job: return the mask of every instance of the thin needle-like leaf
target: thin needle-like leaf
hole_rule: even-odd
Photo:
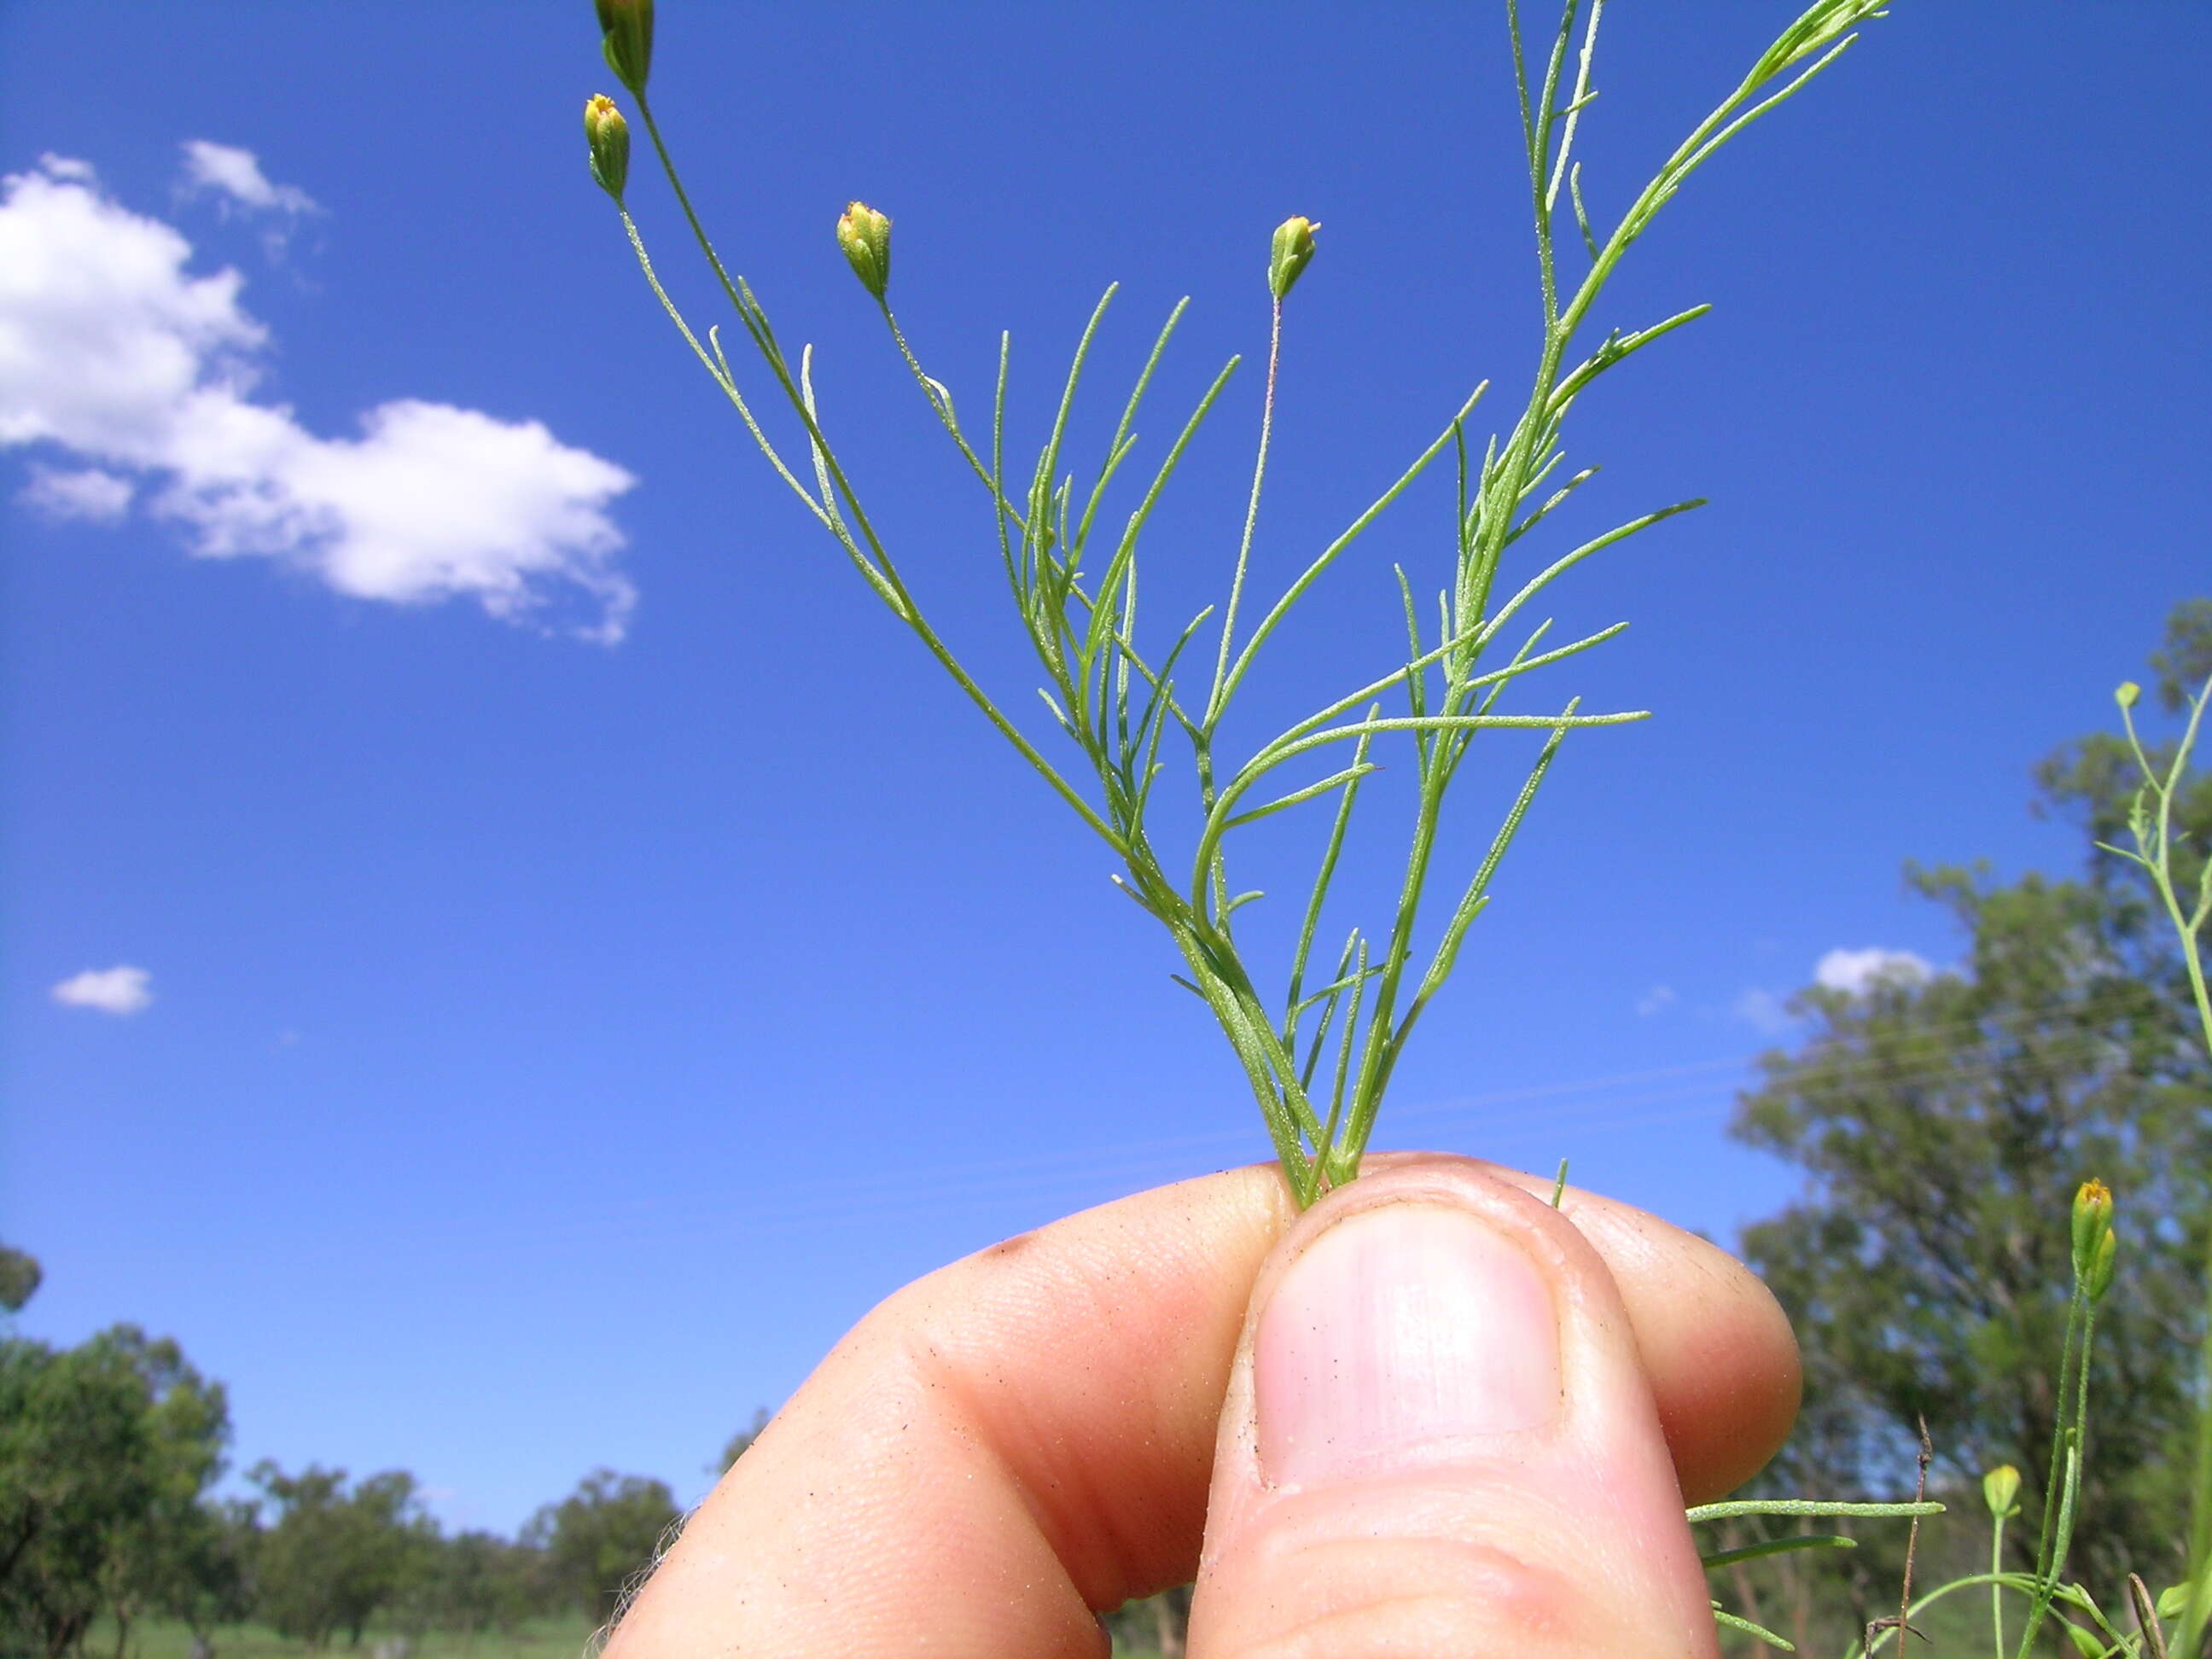
[[[1419,455],[1399,478],[1304,569],[1263,618],[1226,673],[1220,691],[1209,708],[1215,713],[1232,697],[1262,645],[1299,599],[1325,570],[1416,480],[1447,443],[1487,388],[1487,381],[1479,385],[1444,431]]]

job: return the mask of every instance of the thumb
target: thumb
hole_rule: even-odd
[[[1707,1659],[1717,1651],[1708,1595],[1627,1314],[1604,1263],[1569,1220],[1546,1203],[1455,1160],[1431,1159],[1394,1166],[1331,1194],[1286,1234],[1257,1279],[1224,1408],[1191,1630],[1191,1659]]]

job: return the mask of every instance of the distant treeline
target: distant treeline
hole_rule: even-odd
[[[447,1534],[425,1510],[415,1476],[397,1469],[349,1480],[345,1471],[312,1465],[293,1473],[264,1461],[246,1472],[252,1497],[216,1498],[231,1431],[225,1389],[191,1367],[176,1343],[122,1324],[67,1349],[13,1335],[0,1336],[0,1659],[63,1659],[81,1650],[95,1620],[112,1620],[116,1659],[126,1655],[134,1626],[150,1616],[184,1621],[210,1653],[221,1627],[252,1621],[318,1648],[340,1637],[356,1644],[371,1621],[406,1634],[441,1628],[465,1635],[509,1630],[538,1615],[581,1613],[597,1624],[611,1618],[628,1584],[652,1562],[681,1516],[665,1482],[599,1468],[566,1497],[539,1510],[515,1539],[474,1529]],[[0,1245],[0,1306],[12,1315],[38,1287],[39,1265],[24,1253]],[[724,1467],[743,1451],[760,1424],[725,1449]]]

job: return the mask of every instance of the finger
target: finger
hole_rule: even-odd
[[[1273,1168],[1240,1170],[1142,1194],[994,1247],[907,1287],[875,1310],[833,1352],[711,1496],[623,1624],[609,1659],[769,1651],[846,1655],[921,1643],[977,1658],[1103,1652],[1091,1612],[1188,1579],[1195,1571],[1220,1406],[1256,1274],[1293,1218]],[[1711,1245],[1626,1207],[1570,1191],[1566,1212],[1620,1258],[1621,1289],[1672,1431],[1682,1434],[1686,1486],[1707,1492],[1771,1452],[1795,1405],[1794,1350],[1785,1325],[1759,1283]],[[1731,1449],[1700,1413],[1729,1393],[1708,1374],[1740,1364],[1756,1380],[1737,1391],[1753,1449]]]
[[[1468,1659],[1650,1659],[1717,1654],[1714,1623],[1663,1428],[1627,1306],[1601,1254],[1570,1219],[1525,1190],[1462,1165],[1435,1161],[1384,1169],[1334,1194],[1300,1220],[1261,1273],[1224,1410],[1190,1639],[1193,1659],[1401,1659],[1449,1654]]]
[[[904,1288],[873,1311],[832,1352],[711,1494],[617,1630],[605,1659],[706,1659],[758,1652],[793,1659],[921,1650],[988,1659],[1106,1654],[1095,1612],[1188,1578],[1195,1568],[1215,1425],[1248,1293],[1262,1257],[1289,1222],[1291,1207],[1273,1169],[1247,1169],[1141,1194],[999,1244]]]
[[[1630,1205],[1568,1186],[1560,1208],[1599,1251],[1626,1304],[1686,1503],[1712,1502],[1752,1479],[1785,1440],[1796,1419],[1802,1389],[1799,1354],[1786,1319],[1764,1285],[1742,1263],[1717,1246]],[[1465,1160],[1467,1166],[1548,1200],[1555,1181],[1479,1160]],[[1370,1174],[1428,1159],[1418,1154],[1387,1154],[1367,1161]]]

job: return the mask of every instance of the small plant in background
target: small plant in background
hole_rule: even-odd
[[[1370,503],[1270,597],[1249,592],[1273,442],[1288,300],[1316,253],[1318,224],[1294,216],[1274,229],[1267,256],[1268,342],[1254,460],[1222,601],[1156,638],[1139,632],[1139,551],[1148,522],[1238,366],[1233,357],[1187,413],[1155,465],[1124,481],[1147,393],[1188,301],[1169,313],[1101,457],[1079,466],[1067,441],[1087,363],[1115,291],[1109,287],[1079,337],[1048,428],[1024,465],[1010,457],[1011,340],[1003,335],[988,419],[971,428],[947,385],[929,374],[891,307],[892,218],[856,200],[835,222],[835,241],[985,507],[1018,622],[1036,656],[1055,739],[1034,738],[979,684],[939,633],[829,436],[811,345],[787,351],[754,289],[718,255],[687,193],[647,95],[655,18],[651,0],[596,0],[606,64],[629,95],[689,231],[757,356],[770,390],[757,408],[714,326],[698,331],[663,286],[629,205],[629,126],[611,98],[592,96],[584,112],[591,175],[612,200],[652,292],[777,475],[982,716],[1118,860],[1117,884],[1170,936],[1190,989],[1219,1024],[1258,1104],[1290,1191],[1301,1206],[1357,1175],[1391,1078],[1417,1024],[1439,993],[1567,733],[1644,718],[1641,710],[1585,713],[1573,696],[1529,710],[1504,703],[1526,678],[1616,636],[1626,623],[1558,645],[1525,613],[1570,569],[1701,502],[1689,499],[1644,513],[1507,576],[1529,539],[1596,471],[1568,466],[1564,426],[1579,398],[1621,362],[1705,313],[1705,306],[1590,340],[1597,304],[1622,258],[1691,176],[1728,143],[1834,63],[1882,0],[1820,0],[1783,31],[1608,227],[1588,210],[1576,148],[1588,106],[1604,0],[1567,0],[1555,27],[1531,49],[1515,0],[1505,0],[1533,221],[1541,322],[1534,379],[1495,431],[1471,426],[1486,380]],[[2120,1255],[2112,1194],[2090,1180],[2072,1205],[2072,1286],[2058,1375],[2059,1425],[2031,1572],[2005,1570],[2006,1526],[2020,1515],[2020,1472],[2001,1467],[1981,1485],[1992,1526],[1990,1569],[1914,1595],[1910,1565],[1896,1614],[1869,1626],[1853,1650],[1905,1651],[1923,1610],[1972,1589],[1990,1589],[1992,1653],[2025,1659],[2050,1624],[2085,1655],[2197,1659],[2212,1610],[2212,1400],[2204,1402],[2185,1578],[2156,1595],[2134,1580],[2129,1608],[2112,1614],[2065,1575],[2088,1449],[2090,1353]],[[1285,619],[1431,465],[1448,457],[1455,481],[1438,570],[1420,580],[1394,567],[1407,634],[1404,653],[1245,753],[1224,746],[1224,720]],[[1308,805],[1323,808],[1315,874],[1273,994],[1237,934],[1238,911],[1260,897],[1231,878],[1238,830]],[[1330,896],[1366,781],[1390,749],[1410,753],[1413,805],[1396,903],[1385,922],[1336,933]],[[2180,939],[2209,1047],[2212,1026],[2197,940],[2212,908],[2212,866],[2189,907],[2179,896],[2171,809],[2212,687],[2206,688],[2169,768],[2156,769],[2128,728],[2143,775],[2128,857],[2148,871]],[[1476,865],[1436,894],[1444,802],[1480,732],[1516,729],[1540,734],[1540,748]],[[1910,1504],[1753,1498],[1692,1509],[1692,1522],[1887,1517],[1929,1516],[1923,1438],[1921,1491]],[[1182,753],[1196,825],[1188,845],[1164,845],[1154,789]],[[1715,1549],[1705,1559],[1716,1571],[1790,1551],[1849,1547],[1847,1537],[1802,1533]],[[1715,1602],[1720,1623],[1785,1650],[1789,1641]],[[2007,1638],[2007,1595],[2023,1601],[2015,1642]]]
[[[2170,757],[2161,766],[2145,749],[2133,718],[2142,691],[2134,682],[2124,682],[2114,693],[2140,779],[2130,814],[2130,848],[2105,845],[2106,850],[2142,869],[2176,934],[2208,1057],[2212,1057],[2212,1003],[2203,957],[2202,938],[2212,919],[2212,848],[2189,848],[2197,865],[2195,894],[2185,902],[2181,870],[2182,839],[2173,830],[2177,804],[2212,695],[2212,679],[2183,699],[2188,718]],[[2209,1241],[2206,1275],[2207,1312],[2203,1342],[2203,1388],[2191,1492],[2191,1517],[2184,1583],[2160,1599],[2162,1610],[2179,1618],[2179,1635],[2172,1652],[2196,1659],[2212,1626],[2212,1241]],[[2154,1626],[2147,1626],[2146,1640],[2154,1640]]]
[[[2112,1289],[2122,1257],[2114,1194],[2094,1177],[2076,1190],[2069,1218],[2072,1283],[2057,1388],[2059,1414],[2031,1571],[2006,1570],[2007,1525],[2021,1514],[2021,1473],[2008,1464],[1988,1471],[1980,1486],[1991,1527],[1988,1571],[1954,1578],[1913,1597],[1908,1551],[1905,1595],[1897,1616],[1875,1621],[1850,1650],[1871,1656],[1891,1630],[1900,1655],[1916,1620],[1937,1605],[1980,1586],[1990,1590],[1990,1650],[1996,1659],[2027,1659],[2047,1624],[2087,1659],[2202,1659],[2212,1617],[2212,1398],[2200,1394],[2190,1492],[2190,1527],[2179,1580],[2154,1593],[2138,1573],[2127,1576],[2125,1607],[2107,1607],[2085,1585],[2065,1577],[2075,1544],[2076,1510],[2091,1456],[2092,1357],[2100,1307]],[[2194,693],[2170,679],[2175,710],[2186,717],[2170,752],[2147,749],[2134,723],[2141,688],[2125,682],[2115,692],[2136,779],[2126,818],[2130,846],[2099,842],[2100,849],[2142,871],[2175,936],[2204,1054],[2212,1060],[2212,1006],[2203,961],[2203,937],[2212,917],[2212,849],[2188,845],[2174,826],[2207,708],[2212,705],[2212,679]],[[1709,1568],[1790,1550],[1849,1547],[1850,1540],[1832,1535],[1798,1534],[1706,1556]],[[1841,1506],[1717,1505],[1692,1511],[1692,1517],[1719,1519],[1733,1514],[1836,1513]],[[1717,1611],[1722,1622],[1786,1648],[1783,1638]],[[2212,1308],[2209,1308],[2203,1378],[2212,1379]],[[2007,1637],[2007,1597],[2021,1607],[2015,1637]],[[2212,1295],[2212,1263],[2204,1278]]]

